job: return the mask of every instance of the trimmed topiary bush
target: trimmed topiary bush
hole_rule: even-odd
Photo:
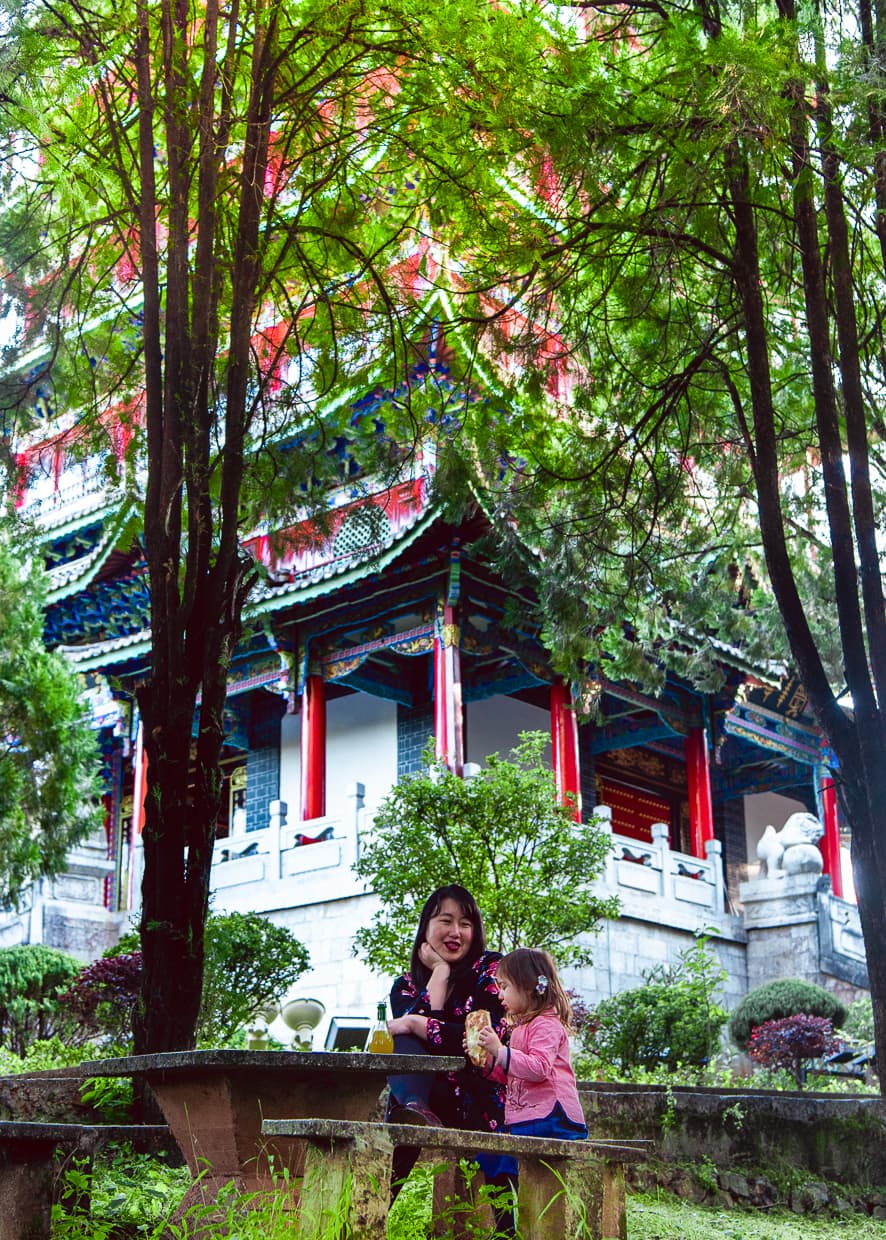
[[[769,1021],[778,1020],[801,1014],[829,1019],[835,1028],[842,1026],[847,1016],[847,1008],[836,996],[816,984],[800,979],[781,979],[761,985],[749,992],[734,1011],[729,1021],[729,1034],[736,1046],[743,1050],[747,1047],[753,1028]]]

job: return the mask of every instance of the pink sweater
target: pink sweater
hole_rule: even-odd
[[[489,1075],[494,1080],[507,1085],[505,1118],[507,1125],[548,1117],[558,1101],[570,1119],[583,1124],[584,1119],[571,1062],[566,1030],[554,1010],[548,1009],[524,1024],[513,1027],[508,1048],[504,1048]],[[507,1073],[502,1067],[510,1052]]]

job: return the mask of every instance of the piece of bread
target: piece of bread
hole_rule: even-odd
[[[481,1068],[485,1066],[489,1058],[489,1053],[479,1044],[479,1034],[481,1029],[492,1025],[490,1013],[484,1009],[479,1009],[468,1013],[465,1019],[465,1042],[467,1056],[474,1065]]]

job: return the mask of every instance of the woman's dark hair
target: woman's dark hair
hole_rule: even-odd
[[[459,906],[461,913],[471,921],[473,926],[472,940],[467,954],[452,971],[454,973],[472,965],[486,949],[485,932],[481,915],[475,899],[465,888],[457,884],[451,884],[432,891],[422,909],[412,951],[410,971],[412,979],[420,988],[424,987],[430,977],[431,972],[420,959],[419,952],[425,940],[430,920],[439,913],[444,901],[452,900]]]

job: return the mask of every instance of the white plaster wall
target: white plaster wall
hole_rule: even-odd
[[[359,692],[327,702],[326,807],[327,817],[351,816],[351,806],[346,795],[349,785],[359,781],[365,785],[367,805],[376,804],[396,781],[397,757],[396,704]],[[288,805],[288,820],[290,825],[299,820],[301,801],[300,778],[300,715],[285,715],[281,723],[280,796]]]
[[[288,805],[288,819],[290,823],[296,821],[300,812],[300,742],[301,724],[300,715],[296,713],[284,715],[281,721],[280,784],[280,798]]]
[[[550,713],[516,699],[500,695],[485,700],[469,703],[466,708],[467,731],[466,761],[474,762],[482,765],[489,754],[498,752],[505,758],[518,740],[521,731],[543,731],[550,735]]]
[[[376,805],[396,781],[397,761],[397,733],[396,704],[360,692],[327,702],[327,815],[343,816],[351,811],[346,796],[348,785],[357,780],[365,785],[367,806]]]
[[[772,825],[778,831],[792,813],[805,811],[806,807],[803,803],[776,793],[762,793],[749,795],[744,798],[745,825],[749,878],[755,877],[757,872],[756,847],[767,825]]]

